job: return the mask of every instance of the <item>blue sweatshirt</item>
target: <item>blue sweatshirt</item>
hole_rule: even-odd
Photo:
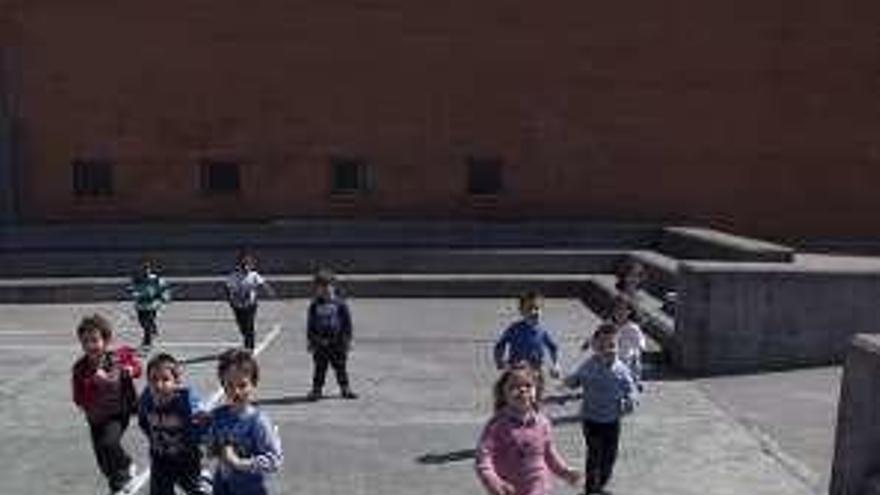
[[[632,411],[637,399],[636,389],[629,368],[617,359],[609,366],[597,355],[592,355],[571,375],[565,378],[564,383],[571,388],[581,386],[583,391],[582,412],[582,417],[587,420],[602,423],[612,423],[618,421],[620,417]]]
[[[351,340],[352,330],[351,316],[347,305],[344,299],[334,295],[328,298],[318,297],[311,302],[308,310],[307,335],[310,346],[345,345]]]
[[[276,430],[264,413],[252,405],[248,405],[243,411],[236,411],[226,404],[212,410],[212,419],[207,442],[216,452],[228,445],[233,445],[237,455],[243,458],[253,458],[253,466],[247,470],[238,470],[223,462],[218,463],[214,476],[214,495],[266,495],[265,475],[277,471],[281,466],[283,459],[280,440]]]
[[[557,363],[557,346],[549,334],[536,319],[524,318],[510,325],[501,335],[494,348],[494,359],[497,367],[501,368],[506,364],[512,364],[522,361],[526,361],[532,366],[538,369],[542,365],[545,346],[553,363]],[[507,349],[507,359],[503,358]]]
[[[151,390],[147,386],[141,395],[139,403],[138,424],[149,440],[151,457],[155,459],[173,459],[182,456],[198,456],[198,444],[205,429],[195,424],[194,415],[202,410],[199,398],[195,392],[187,387],[179,389],[171,400],[163,404],[158,404],[152,396]]]

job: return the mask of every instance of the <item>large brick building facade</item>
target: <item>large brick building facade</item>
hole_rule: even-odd
[[[833,235],[880,235],[878,180],[880,176],[880,3],[867,0],[843,1],[690,0],[449,2],[418,0],[362,0],[346,2],[187,0],[139,2],[6,0],[0,37],[0,142],[5,216],[24,221],[79,221],[145,219],[204,220],[330,217],[375,218],[570,218],[619,221],[704,222],[756,234]]]

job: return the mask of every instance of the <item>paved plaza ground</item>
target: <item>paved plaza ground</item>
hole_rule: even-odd
[[[272,482],[277,493],[305,495],[482,494],[472,470],[472,449],[491,408],[490,388],[496,374],[491,361],[491,347],[499,331],[516,316],[515,301],[498,299],[351,299],[356,327],[351,369],[359,401],[339,400],[331,372],[327,391],[332,397],[314,404],[303,401],[310,384],[311,360],[305,349],[305,300],[268,301],[259,308],[259,339],[266,344],[259,357],[263,372],[258,394],[264,408],[279,427],[285,453],[284,469]],[[821,493],[827,485],[839,375],[836,367],[784,373],[686,380],[662,370],[647,384],[639,409],[625,421],[618,467],[611,487],[617,495],[734,495],[801,495]],[[0,306],[0,475],[2,494],[93,494],[102,492],[84,421],[70,401],[69,368],[79,352],[72,329],[81,316],[100,310],[120,327],[120,340],[136,344],[138,335],[129,303],[110,302],[101,304]],[[160,347],[188,361],[187,378],[207,399],[217,391],[214,355],[239,341],[229,309],[223,303],[175,302],[160,317]],[[551,299],[546,302],[545,321],[560,343],[563,366],[569,370],[584,357],[577,348],[599,320],[577,300]],[[560,449],[571,463],[582,467],[584,450],[577,418],[578,402],[551,382],[547,411],[557,422],[555,433]],[[125,440],[136,454],[141,472],[147,465],[143,437],[133,424]],[[559,482],[554,494],[576,493]]]

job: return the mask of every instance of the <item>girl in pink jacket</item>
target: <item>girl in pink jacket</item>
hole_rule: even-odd
[[[581,477],[579,472],[568,467],[554,446],[550,421],[539,409],[541,393],[540,382],[532,369],[524,366],[509,368],[502,373],[494,388],[495,404],[495,413],[485,427],[477,447],[475,468],[479,479],[490,495],[550,495],[552,473],[573,485],[577,485]]]

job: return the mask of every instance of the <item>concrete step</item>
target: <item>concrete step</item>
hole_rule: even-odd
[[[253,250],[257,257],[260,271],[268,273],[312,273],[320,265],[342,273],[608,273],[622,256],[622,251],[569,249],[437,249],[411,248],[291,248],[261,247]],[[156,260],[163,274],[170,276],[216,275],[230,271],[235,260],[236,249],[210,249],[171,250],[149,253],[127,250],[58,251],[50,252],[29,251],[0,253],[0,278],[43,277],[126,277],[135,270],[145,253]]]
[[[655,342],[653,344],[666,352],[675,348],[676,344],[674,338],[675,326],[674,319],[660,309],[662,302],[655,298],[645,291],[640,291],[639,296],[636,303],[642,316],[641,326],[647,337]],[[584,285],[583,301],[594,312],[603,317],[608,315],[613,300],[618,292],[614,286],[615,277],[606,275],[592,275]]]
[[[761,240],[705,228],[693,227],[664,227],[658,244],[652,248],[660,252],[677,259],[769,262],[778,262],[787,263],[793,261],[795,250],[790,247]]]
[[[669,291],[676,291],[676,286],[678,275],[678,268],[679,264],[678,260],[654,251],[642,250],[637,250],[629,253],[627,257],[629,260],[639,262],[645,269],[645,278],[642,284],[643,289],[656,298],[663,299]]]
[[[624,246],[645,248],[655,242],[660,232],[660,227],[655,225],[564,221],[542,221],[492,222],[430,220],[421,221],[302,220],[279,220],[266,222],[212,224],[208,223],[152,224],[75,224],[4,226],[0,232],[0,251],[38,250],[42,251],[113,250],[158,251],[180,249],[235,249],[245,246],[257,248],[261,247],[322,249],[338,247],[361,248],[547,248],[617,249]]]
[[[499,297],[508,298],[528,290],[539,290],[548,297],[580,298],[584,287],[591,275],[538,273],[534,274],[448,274],[344,274],[339,276],[339,285],[344,294],[356,297]],[[100,278],[37,278],[10,280],[0,280],[0,303],[66,303],[129,300],[126,288],[129,279],[121,277]],[[224,300],[223,277],[169,277],[173,300]],[[296,274],[276,275],[268,274],[266,278],[280,298],[306,298],[312,294],[311,274]]]

